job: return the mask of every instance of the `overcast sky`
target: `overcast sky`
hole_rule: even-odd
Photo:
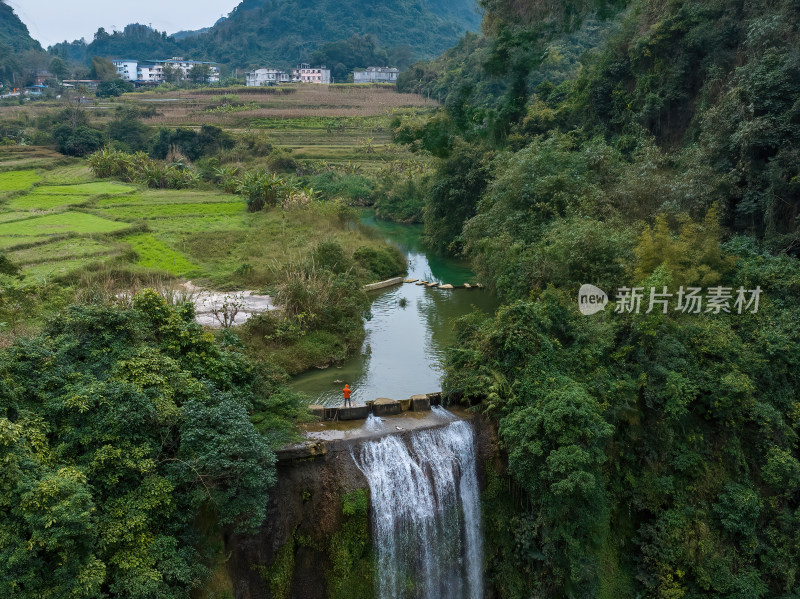
[[[5,0],[28,27],[31,35],[45,47],[66,40],[71,41],[84,37],[89,43],[100,26],[110,32],[115,28],[120,30],[129,23],[151,24],[154,28],[171,34],[181,30],[190,30],[210,26],[220,17],[226,15],[238,4],[238,0]]]

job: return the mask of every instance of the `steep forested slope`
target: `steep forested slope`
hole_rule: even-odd
[[[279,62],[292,64],[309,56],[311,52],[325,43],[345,39],[357,34],[372,34],[383,47],[409,45],[420,58],[434,56],[454,44],[465,29],[476,26],[477,15],[470,0],[460,0],[441,3],[434,1],[399,0],[378,4],[354,0],[333,1],[325,0],[309,3],[292,0],[244,0],[231,14],[227,20],[215,26],[209,33],[184,40],[185,47],[206,57],[232,64],[244,66],[254,62]]]
[[[24,70],[24,54],[31,52],[42,52],[39,43],[32,39],[27,28],[18,17],[10,6],[0,0],[0,82],[10,82]]]
[[[31,37],[27,28],[24,24],[14,12],[12,8],[4,2],[0,1],[0,44],[8,46],[15,52],[22,52],[26,50],[41,50],[40,44]]]
[[[493,319],[470,318],[460,325],[461,339],[447,359],[446,389],[454,396],[477,401],[496,420],[508,459],[508,482],[498,473],[485,496],[490,580],[498,597],[797,597],[800,556],[800,281],[798,215],[800,204],[800,53],[797,48],[800,4],[793,1],[646,0],[565,2],[486,0],[485,37],[470,36],[435,62],[414,65],[400,85],[440,96],[446,108],[423,124],[399,118],[394,124],[397,139],[438,157],[438,168],[427,180],[425,223],[431,243],[471,258],[483,281],[496,289],[506,304]],[[602,312],[586,317],[578,311],[578,287],[589,282],[608,292],[610,303]],[[639,308],[623,300],[636,287],[643,294]],[[695,288],[703,303],[697,310],[683,300]],[[746,303],[760,292],[758,310]]]
[[[384,48],[382,59],[389,60],[392,49],[401,49],[414,59],[433,57],[454,44],[465,30],[479,28],[478,8],[473,0],[394,0],[378,5],[360,0],[302,2],[298,0],[244,0],[230,14],[206,31],[177,39],[140,25],[128,26],[125,31],[110,34],[100,29],[89,46],[78,43],[56,45],[53,51],[77,60],[86,60],[94,55],[113,56],[152,57],[179,54],[198,59],[214,60],[236,67],[268,64],[287,67],[310,59],[315,51],[327,44],[349,40],[355,36],[370,36],[373,44]],[[365,63],[345,66],[369,66]]]

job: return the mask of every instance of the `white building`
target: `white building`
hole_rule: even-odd
[[[220,72],[217,63],[185,60],[181,57],[174,57],[167,60],[160,60],[142,61],[130,59],[113,59],[112,62],[121,78],[126,81],[141,83],[160,83],[164,81],[164,68],[168,65],[179,70],[183,79],[188,79],[192,68],[197,65],[208,65],[209,71],[206,82],[211,83],[220,82]]]
[[[186,60],[182,57],[174,57],[170,59],[162,61],[156,61],[164,64],[164,66],[169,65],[179,68],[183,73],[183,78],[185,79],[189,78],[189,75],[192,68],[197,65],[208,65],[210,68],[209,76],[207,80],[208,83],[212,83],[219,82],[220,76],[219,69],[216,65],[216,63],[200,61],[194,61]]]
[[[246,85],[250,87],[255,87],[269,85],[273,85],[281,83],[287,83],[292,80],[290,74],[282,70],[270,68],[262,68],[246,73]]]
[[[312,68],[308,63],[301,63],[297,68],[293,70],[293,80],[297,82],[305,83],[326,84],[330,84],[331,80],[330,73],[330,69],[327,69],[324,65]]]
[[[112,62],[116,68],[117,72],[124,81],[133,81],[137,79],[138,75],[137,71],[138,61],[129,59],[114,59]]]
[[[353,79],[354,83],[396,83],[399,72],[397,68],[383,67],[369,67],[366,69],[358,69],[353,71]]]
[[[137,81],[149,82],[154,83],[163,81],[163,64],[159,62],[140,62],[137,67]]]

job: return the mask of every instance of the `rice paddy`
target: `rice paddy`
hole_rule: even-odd
[[[226,287],[242,285],[245,280],[255,285],[268,283],[273,266],[300,258],[316,240],[334,239],[352,250],[360,245],[380,243],[343,228],[323,209],[284,212],[280,210],[250,214],[239,197],[214,190],[147,190],[111,182],[79,182],[81,175],[76,172],[76,184],[47,185],[48,173],[29,192],[19,192],[0,204],[0,247],[33,280],[59,277],[96,262],[132,255],[139,266]],[[146,231],[123,235],[135,226]],[[63,180],[71,172],[62,170],[57,180]]]
[[[192,216],[210,216],[231,215],[241,213],[244,209],[245,203],[237,200],[236,202],[203,204],[197,203],[164,204],[146,205],[120,206],[105,208],[97,212],[111,218],[126,220],[157,219]]]
[[[0,250],[7,251],[13,262],[22,266],[25,274],[34,279],[50,278],[66,274],[94,262],[111,259],[133,250],[141,266],[165,271],[177,276],[201,272],[201,268],[152,233],[133,234],[121,239],[113,237],[141,221],[155,221],[161,224],[152,228],[174,240],[185,234],[242,227],[242,220],[246,215],[243,202],[234,196],[214,191],[193,191],[143,190],[133,185],[94,180],[84,161],[40,171],[29,169],[0,173],[0,192],[7,192],[7,199],[0,202]]]
[[[34,185],[41,180],[35,170],[20,170],[0,173],[0,193],[7,192],[15,192],[30,189]]]
[[[73,237],[10,252],[10,257],[13,262],[24,267],[49,262],[55,262],[83,258],[108,256],[113,253],[121,253],[126,249],[124,244],[89,238]]]
[[[32,278],[49,278],[64,275],[95,262],[117,259],[199,281],[203,284],[228,288],[268,286],[276,267],[303,258],[318,241],[335,240],[350,251],[362,245],[382,245],[381,241],[342,227],[335,214],[322,207],[298,211],[275,210],[250,214],[241,198],[214,188],[183,190],[149,190],[139,186],[95,179],[85,160],[65,157],[46,147],[13,146],[0,148],[0,248]],[[157,114],[142,119],[148,127],[169,126],[198,127],[206,123],[221,126],[234,137],[255,133],[296,162],[286,172],[366,174],[381,170],[388,162],[414,159],[407,149],[393,145],[390,122],[395,114],[424,114],[436,103],[383,86],[327,86],[299,85],[286,90],[256,89],[216,90],[212,93],[179,91],[128,94],[114,103],[104,102],[89,114],[92,126],[102,129],[115,113],[114,108],[120,103],[143,107],[157,106]],[[50,110],[43,102],[24,106],[3,107],[3,116],[37,118]],[[242,159],[228,156],[226,164],[242,160],[245,168],[258,167],[259,156]],[[212,109],[223,100],[243,107],[230,111]]]
[[[144,267],[160,269],[177,276],[187,275],[200,270],[198,266],[190,262],[180,253],[171,248],[151,234],[140,234],[127,237],[124,239],[138,255],[138,263]]]
[[[130,227],[128,223],[111,221],[94,215],[80,212],[67,212],[46,215],[0,224],[0,237],[11,236],[40,236],[44,237],[68,233],[87,234],[101,234],[114,232]]]
[[[84,204],[89,201],[89,197],[78,195],[62,195],[28,194],[12,198],[5,206],[10,210],[47,211],[59,208]]]
[[[115,195],[129,193],[135,191],[136,187],[119,183],[109,182],[93,182],[88,183],[69,185],[49,185],[41,188],[42,193],[50,195],[80,195],[85,196],[108,195]]]

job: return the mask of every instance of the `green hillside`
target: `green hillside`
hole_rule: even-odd
[[[14,12],[10,6],[0,0],[0,83],[9,83],[26,70],[30,61],[26,59],[25,53],[36,52],[41,52],[41,45],[31,37],[27,28]]]
[[[10,47],[14,52],[23,52],[27,50],[41,50],[40,44],[31,37],[27,28],[25,25],[14,12],[12,8],[4,2],[0,0],[0,44]]]
[[[442,1],[394,0],[379,4],[357,0],[318,0],[311,2],[296,0],[244,0],[224,21],[214,26],[210,32],[182,40],[182,47],[197,57],[211,59],[238,66],[269,63],[289,66],[306,59],[317,49],[327,43],[347,39],[354,35],[372,35],[383,48],[408,45],[416,56],[422,58],[435,56],[454,44],[467,29],[477,29],[480,20],[473,0],[446,0]]]
[[[417,64],[401,76],[399,87],[440,97],[446,108],[423,123],[401,118],[394,122],[395,139],[436,156],[437,164],[419,196],[429,243],[471,259],[483,283],[495,289],[505,304],[494,318],[471,317],[460,324],[461,337],[447,357],[445,391],[478,404],[497,425],[509,470],[491,476],[485,497],[487,576],[497,598],[790,598],[800,589],[800,237],[800,3],[792,0],[593,0],[545,1],[485,0],[484,36],[469,35],[437,60]],[[701,310],[689,311],[678,295],[693,286],[707,302],[715,286],[733,295],[725,311],[703,302]],[[590,317],[578,311],[578,289],[590,283],[609,293],[609,306]],[[640,311],[624,301],[626,288],[644,291]],[[759,290],[759,310],[734,304],[738,293],[749,300]],[[651,292],[671,294],[664,311]]]
[[[478,8],[473,0],[393,0],[379,6],[359,0],[301,2],[297,0],[245,0],[228,15],[208,29],[171,36],[138,24],[129,25],[123,31],[110,33],[100,28],[89,45],[79,42],[58,44],[50,50],[62,57],[88,63],[93,56],[154,58],[164,56],[183,55],[189,58],[217,61],[232,67],[269,66],[291,67],[302,61],[343,63],[345,70],[377,64],[398,64],[405,67],[414,60],[434,57],[456,43],[466,30],[478,30],[480,23]]]

